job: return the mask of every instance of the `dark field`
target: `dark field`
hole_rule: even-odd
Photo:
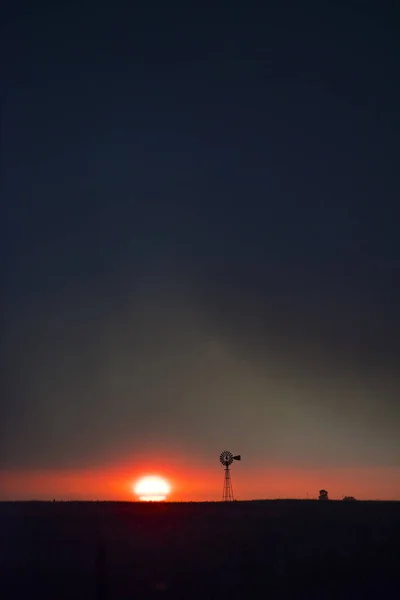
[[[330,598],[334,599],[395,598],[400,587],[400,503],[372,502],[264,501],[250,502],[191,504],[79,503],[0,503],[0,599],[105,599],[114,600],[160,598],[189,599],[238,598]]]

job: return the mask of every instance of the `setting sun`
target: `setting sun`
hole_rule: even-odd
[[[134,491],[141,501],[161,501],[165,500],[171,491],[171,487],[167,480],[159,476],[147,476],[138,480],[134,485]]]

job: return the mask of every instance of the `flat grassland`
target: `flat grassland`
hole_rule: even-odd
[[[276,500],[226,503],[170,503],[56,502],[0,503],[0,598],[7,600],[47,599],[58,600],[118,600],[158,598],[191,599],[211,599],[225,596],[231,600],[251,598],[336,599],[395,598],[400,587],[400,502],[365,502]]]

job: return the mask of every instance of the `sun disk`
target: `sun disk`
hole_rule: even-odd
[[[171,486],[164,478],[157,476],[146,476],[137,481],[134,486],[134,491],[141,501],[162,501],[166,499],[171,490]]]

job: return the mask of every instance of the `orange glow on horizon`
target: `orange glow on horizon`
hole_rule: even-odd
[[[169,501],[220,501],[222,496],[223,471],[217,461],[193,466],[177,458],[161,465],[143,458],[136,464],[123,463],[118,465],[99,468],[64,470],[26,470],[0,471],[0,500],[87,500],[132,501],[136,499],[133,493],[135,483],[146,473],[158,473],[170,486]],[[232,469],[232,480],[234,497],[239,500],[283,498],[317,498],[319,489],[327,489],[331,499],[340,499],[345,495],[351,495],[361,500],[400,500],[400,467],[364,467],[313,469],[269,466],[265,467],[252,465],[239,469]],[[148,494],[142,496],[166,494]]]

